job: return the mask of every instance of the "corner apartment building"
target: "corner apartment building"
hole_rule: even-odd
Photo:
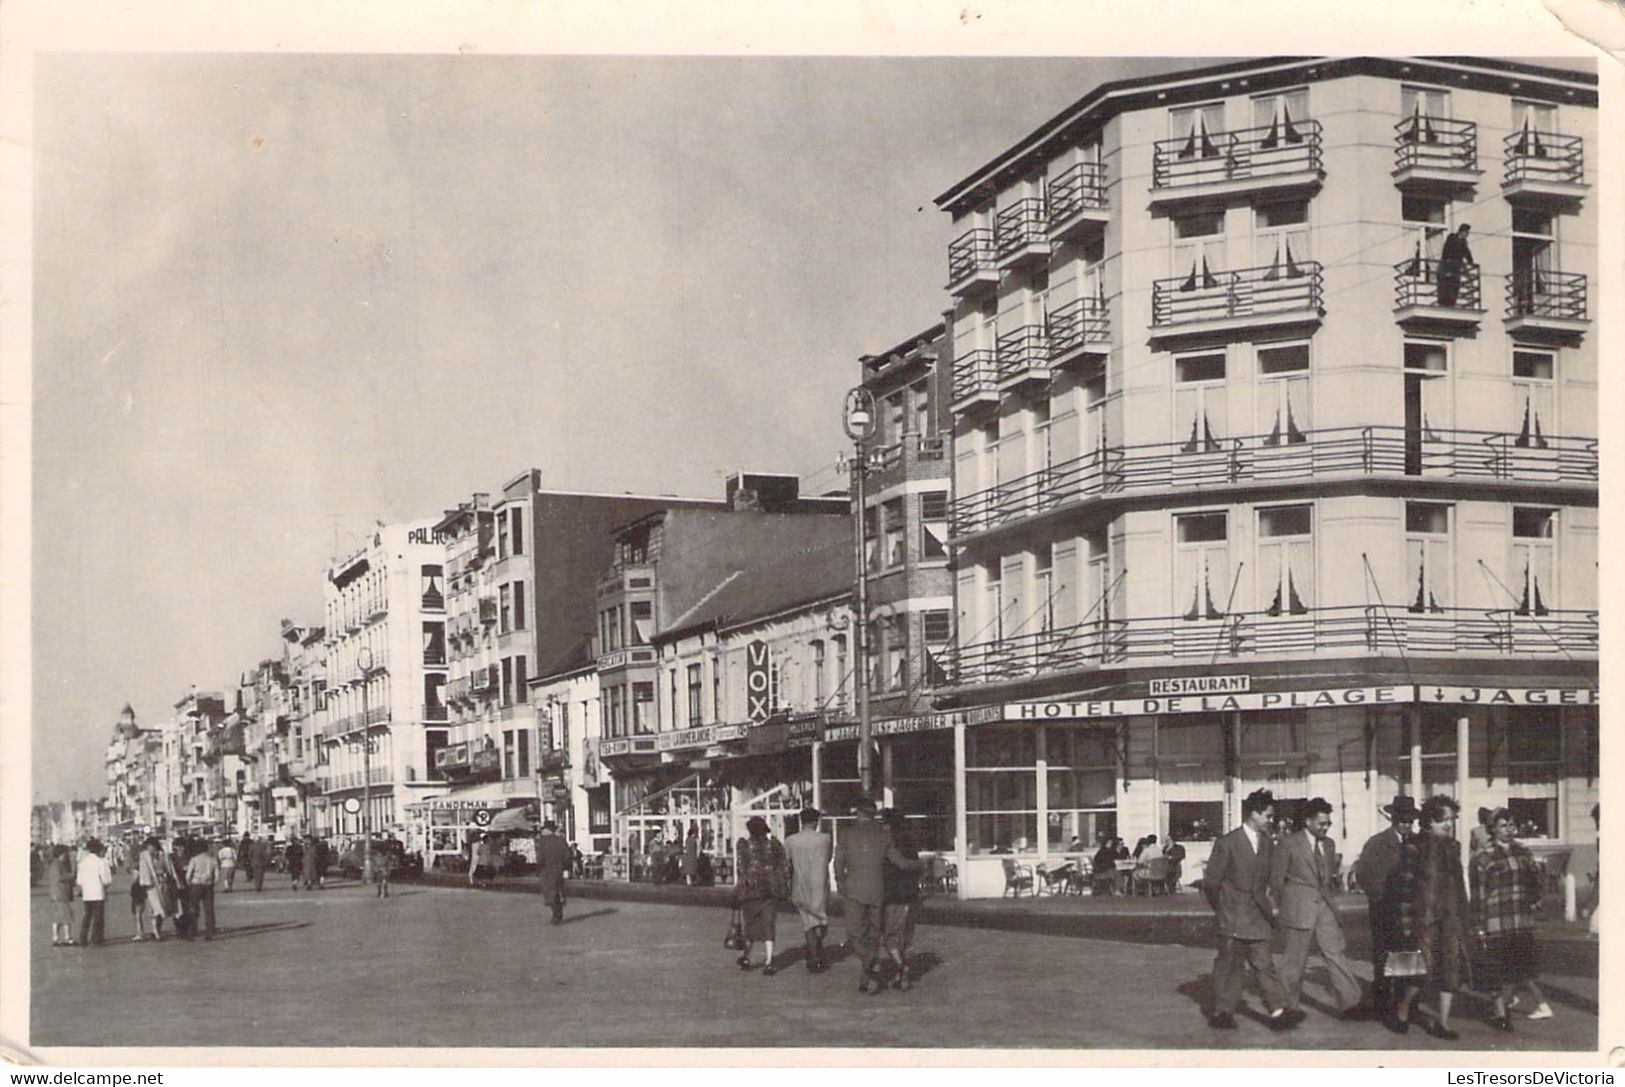
[[[117,835],[150,833],[157,826],[157,799],[155,793],[155,765],[162,752],[161,730],[140,725],[132,708],[127,702],[122,708],[110,738],[105,759],[107,791],[103,805],[108,833]]]
[[[446,675],[445,661],[426,651],[444,625],[443,571],[445,548],[434,518],[378,526],[364,546],[330,566],[324,593],[327,670],[326,702],[328,718],[321,737],[327,772],[324,807],[318,808],[317,832],[326,835],[357,835],[363,828],[361,802],[369,791],[373,832],[408,832],[407,805],[439,784],[430,775],[434,750],[444,745],[447,725],[442,693]],[[408,838],[409,849],[422,848],[422,841]]]
[[[956,726],[962,894],[998,893],[1001,850],[1041,863],[1100,834],[1180,838],[1198,864],[1254,787],[1271,786],[1285,811],[1314,794],[1338,803],[1338,831],[1356,845],[1394,793],[1453,792],[1466,806],[1509,805],[1536,849],[1583,841],[1597,794],[1597,338],[1589,292],[1597,274],[1595,76],[1495,60],[1314,58],[1250,62],[1100,86],[937,198],[955,222],[948,263],[955,489],[951,525],[958,626],[949,703],[984,723]],[[1473,263],[1454,261],[1444,239],[1465,224]]]
[[[563,759],[537,746],[540,707],[531,699],[536,681],[574,670],[573,658],[594,626],[594,579],[610,561],[612,528],[655,510],[700,503],[665,497],[564,492],[544,489],[540,471],[532,467],[507,482],[494,502],[488,493],[477,493],[443,516],[434,526],[444,545],[446,617],[443,641],[424,645],[447,663],[448,736],[435,758],[436,794],[422,798],[413,809],[414,834],[428,843],[427,861],[463,854],[470,836],[504,808],[523,806],[558,816],[573,808],[574,788],[561,777]]]

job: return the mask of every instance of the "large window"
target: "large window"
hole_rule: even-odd
[[[1406,594],[1407,610],[1414,614],[1443,613],[1451,598],[1450,525],[1450,507],[1441,503],[1406,502],[1406,555],[1408,586]]]
[[[692,728],[703,724],[703,691],[702,664],[694,663],[686,666],[687,702],[687,726]]]
[[[920,553],[922,560],[947,559],[948,519],[949,502],[947,492],[936,491],[923,493],[920,498],[921,533],[920,540]]]
[[[1222,352],[1175,357],[1174,364],[1174,438],[1181,453],[1216,453],[1224,449],[1223,440],[1228,432],[1227,406],[1226,355]]]
[[[1101,836],[1115,836],[1117,823],[1117,786],[1118,764],[1115,730],[1108,728],[1080,728],[1053,726],[1045,730],[1045,752],[1047,767],[1047,840],[1050,851],[1065,851],[1075,837],[1084,848],[1092,851]]]
[[[511,521],[511,553],[516,556],[524,554],[524,520],[525,506],[512,508],[508,511]]]
[[[655,731],[654,710],[655,695],[653,682],[644,681],[633,683],[631,688],[632,696],[633,731],[637,735],[646,735]],[[616,692],[620,692],[620,688],[615,688]]]
[[[1557,599],[1555,546],[1557,510],[1534,507],[1512,507],[1512,591],[1517,597],[1515,610],[1518,615],[1546,616]]]
[[[1306,615],[1313,605],[1315,584],[1312,524],[1313,506],[1295,505],[1258,510],[1259,606],[1266,615],[1272,617]]]
[[[1208,841],[1224,832],[1225,733],[1220,715],[1181,715],[1158,717],[1155,737],[1156,765],[1160,794],[1164,805],[1163,820],[1168,836],[1181,841]]]
[[[966,805],[968,849],[971,854],[1032,852],[1038,849],[1037,765],[1037,732],[1032,726],[988,726],[966,731],[967,791]]]
[[[512,629],[512,587],[508,583],[499,587],[499,633],[508,634]]]
[[[1179,515],[1175,516],[1175,550],[1174,607],[1181,620],[1190,622],[1223,618],[1231,574],[1228,547],[1228,517],[1224,511]]]
[[[526,584],[522,581],[516,581],[512,583],[513,595],[513,617],[515,630],[525,630],[527,625],[526,610]]]

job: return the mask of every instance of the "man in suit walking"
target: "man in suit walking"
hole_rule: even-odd
[[[555,822],[547,821],[542,824],[542,832],[537,841],[537,871],[544,901],[551,909],[551,924],[557,925],[563,922],[564,904],[563,884],[571,863],[570,847],[558,833]]]
[[[821,814],[816,808],[808,807],[800,812],[800,831],[785,838],[784,846],[791,869],[790,898],[797,909],[804,927],[807,971],[817,973],[827,968],[823,950],[823,940],[828,927],[827,907],[829,887],[829,871],[833,848],[830,836],[820,831]]]
[[[1268,832],[1275,807],[1272,792],[1261,788],[1245,797],[1242,807],[1243,825],[1217,839],[1203,876],[1203,890],[1217,915],[1219,948],[1212,972],[1214,1001],[1208,1024],[1215,1029],[1235,1029],[1234,1011],[1242,999],[1247,965],[1257,976],[1272,1030],[1288,1030],[1303,1019],[1302,1012],[1288,1012],[1283,987],[1274,967],[1271,946],[1276,910],[1269,888],[1272,844]]]
[[[847,930],[851,935],[863,972],[858,991],[870,994],[882,993],[886,987],[876,968],[882,940],[884,895],[884,866],[887,861],[902,869],[917,869],[920,862],[904,857],[893,842],[890,832],[877,819],[877,805],[871,797],[861,795],[854,804],[854,823],[841,832],[839,844],[834,851],[834,867],[839,891],[843,897]]]
[[[1332,899],[1339,860],[1328,834],[1333,807],[1322,797],[1314,797],[1304,804],[1304,829],[1285,835],[1272,854],[1270,884],[1272,896],[1279,906],[1280,925],[1285,929],[1285,946],[1281,972],[1288,1013],[1300,1012],[1301,990],[1311,944],[1317,945],[1328,971],[1341,1018],[1364,1018],[1356,1009],[1361,990],[1345,956],[1346,939]]]
[[[1379,832],[1367,840],[1354,866],[1356,881],[1368,900],[1373,971],[1369,1012],[1372,1018],[1385,1019],[1391,1014],[1398,995],[1391,980],[1384,975],[1387,953],[1393,949],[1397,934],[1401,907],[1400,892],[1393,877],[1401,865],[1404,843],[1411,834],[1419,814],[1414,798],[1399,794],[1391,804],[1380,809],[1390,822],[1390,827]]]

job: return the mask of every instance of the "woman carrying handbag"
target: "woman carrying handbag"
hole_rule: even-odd
[[[1421,808],[1420,833],[1406,843],[1400,877],[1408,882],[1408,894],[1402,895],[1398,939],[1399,948],[1415,948],[1415,952],[1389,951],[1387,975],[1404,980],[1394,1015],[1385,1025],[1397,1033],[1404,1033],[1412,1021],[1418,1022],[1432,1037],[1449,1041],[1460,1037],[1449,1025],[1454,995],[1461,986],[1468,904],[1460,844],[1453,835],[1460,806],[1451,797],[1439,795],[1428,799]],[[1414,1019],[1421,990],[1431,980],[1438,992],[1438,1018],[1425,1021]]]

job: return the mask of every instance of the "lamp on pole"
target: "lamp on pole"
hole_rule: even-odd
[[[853,509],[856,591],[854,645],[854,690],[858,714],[858,742],[857,761],[862,793],[866,796],[871,795],[873,783],[872,733],[869,698],[868,625],[867,603],[868,573],[865,549],[865,479],[868,465],[865,444],[875,432],[875,401],[872,393],[862,385],[848,390],[845,399],[843,421],[846,434],[854,443],[852,466],[854,504]]]
[[[362,703],[363,805],[362,810],[363,866],[362,872],[364,885],[372,881],[371,841],[370,772],[371,732],[369,707],[369,676],[373,667],[373,656],[370,647],[363,645],[359,650],[357,660],[360,673],[359,681],[361,689]]]

